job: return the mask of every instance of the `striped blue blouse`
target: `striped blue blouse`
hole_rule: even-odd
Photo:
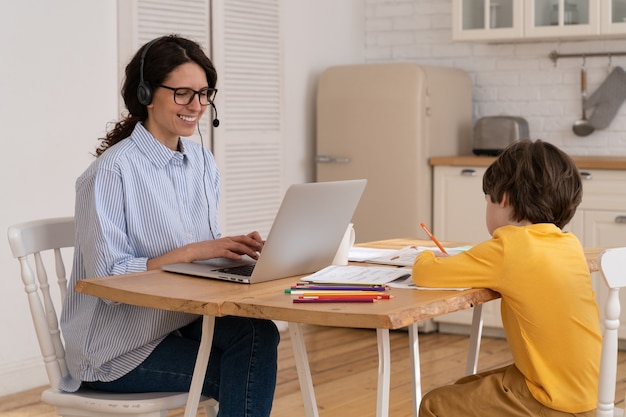
[[[130,136],[110,148],[94,161],[77,180],[75,213],[76,229],[74,259],[68,295],[61,318],[61,325],[66,347],[66,359],[70,374],[62,381],[61,390],[76,391],[82,381],[112,381],[126,374],[140,364],[167,334],[195,320],[197,316],[187,314],[114,303],[72,291],[79,279],[146,271],[146,261],[189,243],[220,237],[218,218],[219,176],[216,164],[211,153],[199,144],[181,138],[181,151],[173,151],[161,144],[139,122]]]

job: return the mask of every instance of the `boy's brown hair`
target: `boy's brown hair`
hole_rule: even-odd
[[[500,203],[505,192],[512,208],[512,221],[529,221],[533,223],[552,223],[562,229],[572,218],[582,199],[582,182],[579,172],[572,159],[565,153],[552,144],[539,140],[533,141],[526,139],[510,144],[488,168],[483,177],[483,191],[495,203]]]

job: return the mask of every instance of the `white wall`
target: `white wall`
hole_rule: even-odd
[[[553,143],[573,155],[626,155],[626,104],[622,106],[609,127],[586,137],[578,137],[572,133],[572,124],[581,117],[580,78],[581,58],[561,59],[555,66],[548,56],[551,51],[557,50],[561,53],[626,52],[626,36],[616,40],[508,43],[498,44],[452,42],[451,21],[452,0],[366,0],[365,41],[366,62],[405,61],[428,65],[449,66],[465,69],[472,76],[473,84],[474,117],[505,114],[525,117],[529,123],[531,137],[540,138]],[[588,92],[595,91],[608,74],[608,58],[588,58],[586,64],[588,71]],[[613,65],[626,67],[626,56],[614,56],[612,60]]]
[[[12,224],[37,218],[73,215],[74,199],[74,181],[90,162],[98,137],[103,135],[107,122],[116,118],[117,102],[116,8],[114,0],[87,2],[79,0],[27,0],[3,2],[0,20],[0,134],[5,151],[0,170],[0,188],[2,192],[2,205],[0,219],[0,268],[4,272],[0,284],[0,396],[42,384],[46,381],[19,274],[18,263],[12,258],[6,237],[6,229]]]
[[[0,167],[0,189],[3,195],[0,219],[0,230],[5,235],[10,224],[44,217],[73,215],[75,180],[91,161],[98,138],[105,133],[107,123],[118,119],[117,38],[117,17],[116,0],[85,1],[79,0],[23,0],[3,3],[0,19],[0,137],[5,145],[5,156]],[[286,139],[285,184],[314,180],[314,92],[317,78],[325,66],[363,62],[364,0],[284,0],[285,127]],[[21,284],[17,262],[12,258],[6,238],[0,238],[0,267],[4,273],[0,288],[0,396],[46,384],[46,379]]]
[[[364,0],[283,0],[283,15],[285,62],[285,148],[285,184],[314,181],[315,133],[315,94],[319,77],[322,71],[329,66],[338,65],[363,63],[364,39]]]

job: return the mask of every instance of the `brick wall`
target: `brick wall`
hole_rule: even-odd
[[[550,52],[571,53],[626,51],[626,38],[617,40],[551,41],[497,44],[453,42],[451,26],[452,0],[365,0],[365,58],[367,63],[401,61],[430,65],[462,68],[471,74],[473,84],[474,118],[493,115],[512,115],[525,117],[529,123],[531,137],[546,140],[575,155],[626,155],[626,104],[622,105],[618,113],[606,129],[598,130],[586,137],[577,137],[572,131],[572,124],[581,117],[580,78],[581,58],[560,58],[555,65],[549,57]],[[586,61],[589,94],[593,93],[601,84],[609,73],[609,59],[605,57],[588,57]],[[611,59],[611,65],[626,67],[626,56],[616,56]]]

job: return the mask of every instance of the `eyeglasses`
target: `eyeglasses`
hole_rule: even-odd
[[[184,87],[182,88],[175,88],[163,85],[159,86],[173,91],[174,103],[181,105],[189,105],[194,99],[196,95],[198,95],[200,104],[203,106],[207,106],[213,103],[218,90],[214,88],[204,88],[198,91],[192,90],[194,89]]]

